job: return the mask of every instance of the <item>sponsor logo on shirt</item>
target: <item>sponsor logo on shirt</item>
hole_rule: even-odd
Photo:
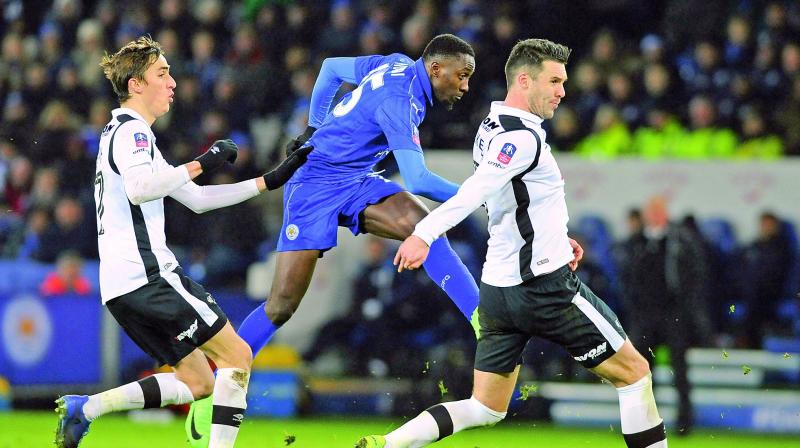
[[[137,148],[145,148],[149,146],[148,139],[145,133],[135,133],[134,136],[135,144]]]
[[[291,224],[286,227],[285,233],[286,237],[291,241],[295,240],[299,235],[299,228],[296,224]]]
[[[503,164],[507,165],[510,162],[516,151],[516,146],[510,143],[506,143],[501,149],[498,155],[497,160]]]

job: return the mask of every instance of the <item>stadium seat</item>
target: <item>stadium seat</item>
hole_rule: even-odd
[[[613,254],[614,241],[606,221],[602,217],[595,215],[584,215],[577,220],[576,232],[585,240],[587,247],[584,249],[587,250],[600,266],[603,273],[608,279],[611,291],[616,295],[619,290],[618,275],[616,263]]]
[[[700,221],[700,229],[703,235],[710,244],[723,255],[729,255],[733,254],[737,247],[735,233],[732,224],[727,220],[723,218],[711,218]]]

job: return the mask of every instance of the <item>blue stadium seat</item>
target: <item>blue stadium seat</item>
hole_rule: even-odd
[[[614,243],[613,237],[605,220],[600,216],[588,214],[584,215],[577,219],[577,224],[575,230],[584,240],[586,244],[585,250],[597,261],[603,273],[607,278],[609,282],[611,292],[616,296],[619,290],[619,284],[618,271],[613,253]],[[613,301],[613,298],[606,298]]]
[[[711,218],[700,221],[700,229],[703,235],[709,243],[723,255],[729,255],[733,254],[737,247],[735,233],[732,224],[727,220],[723,218]]]

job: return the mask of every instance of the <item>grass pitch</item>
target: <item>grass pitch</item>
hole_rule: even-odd
[[[404,421],[400,419],[349,419],[316,417],[290,420],[245,419],[236,446],[244,448],[324,448],[351,447],[361,435],[386,433]],[[625,448],[618,428],[577,428],[559,427],[534,421],[512,420],[500,423],[497,427],[466,431],[432,446],[439,448],[602,448],[608,447]],[[80,448],[177,448],[186,447],[182,418],[178,417],[167,423],[145,423],[133,421],[124,415],[102,416],[91,428]],[[0,448],[36,448],[52,446],[57,417],[54,412],[13,412],[0,414]],[[686,438],[670,434],[669,444],[671,448],[730,448],[734,447],[775,448],[800,448],[800,436],[783,436],[745,433],[721,429],[696,431]]]

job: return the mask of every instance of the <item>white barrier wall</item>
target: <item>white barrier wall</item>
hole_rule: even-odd
[[[691,212],[699,218],[724,217],[734,225],[739,242],[751,241],[758,231],[758,215],[765,210],[770,210],[800,226],[800,160],[789,159],[776,162],[729,161],[700,161],[696,162],[674,161],[652,162],[633,159],[621,159],[609,161],[595,161],[558,153],[556,157],[566,183],[567,204],[572,219],[588,213],[599,215],[606,219],[619,238],[625,233],[625,216],[630,208],[639,207],[652,196],[663,195],[670,199],[670,211],[673,216],[680,217]],[[471,154],[467,151],[429,151],[426,155],[426,162],[431,169],[454,181],[461,181],[473,172]]]

